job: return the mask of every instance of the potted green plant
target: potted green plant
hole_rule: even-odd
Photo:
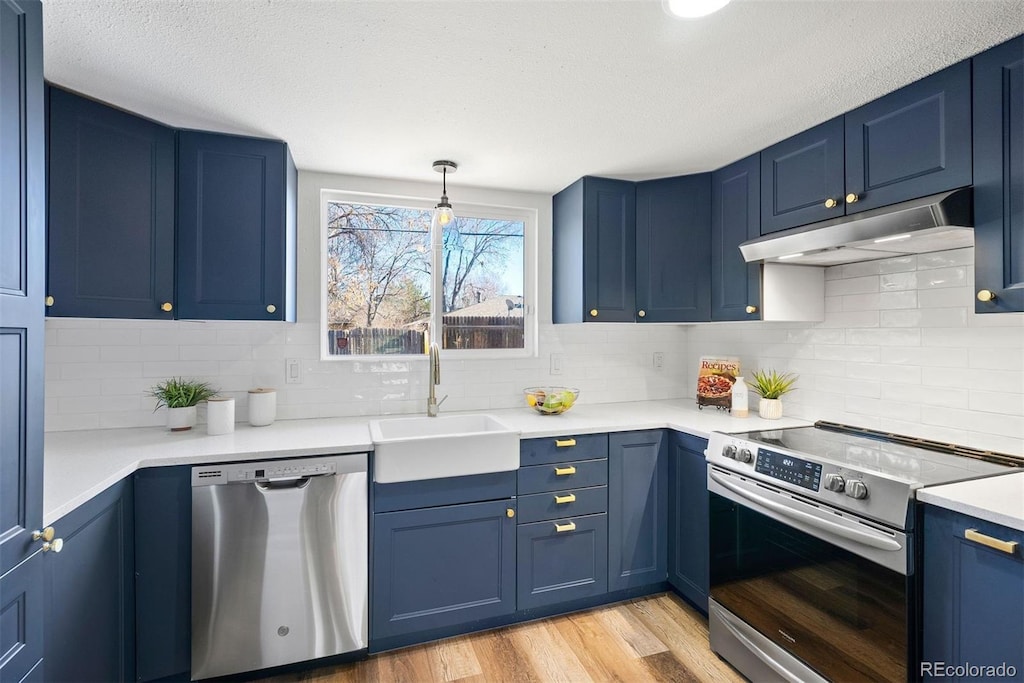
[[[168,409],[168,428],[172,431],[184,431],[189,430],[196,424],[196,408],[197,404],[217,394],[217,390],[211,387],[209,383],[191,379],[183,379],[179,377],[167,379],[151,388],[149,395],[157,400],[156,410],[165,405]]]
[[[752,379],[747,381],[748,386],[761,397],[759,403],[759,416],[765,419],[778,419],[782,417],[782,405],[781,396],[793,390],[798,376],[790,373],[778,373],[774,370],[757,370],[752,373]]]

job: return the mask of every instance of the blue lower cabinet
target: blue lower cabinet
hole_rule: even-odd
[[[134,645],[134,569],[132,480],[126,479],[113,486],[53,524],[57,535],[63,539],[63,548],[60,553],[49,552],[43,559],[43,579],[45,588],[44,681],[118,681],[135,680]]]
[[[371,600],[371,640],[375,640],[458,625],[511,614],[515,611],[516,551],[516,500],[510,499],[405,511],[374,514],[373,561]]]
[[[609,590],[614,591],[664,582],[667,575],[667,531],[668,487],[666,441],[664,430],[645,431],[611,434],[609,438],[608,516],[609,536]]]
[[[518,526],[518,566],[517,577],[519,610],[546,606],[577,599],[601,595],[607,592],[607,573],[608,521],[606,513],[525,524]]]
[[[525,467],[520,467],[518,471],[518,495],[605,485],[608,480],[608,459],[597,459],[594,460],[570,461]]]
[[[686,434],[672,433],[669,448],[669,521],[668,525],[669,565],[668,580],[677,591],[706,613],[708,606],[709,578],[709,499],[704,451],[708,440]]]
[[[984,670],[939,673],[935,670],[939,663],[949,667],[972,666],[982,667],[1003,665],[1015,668],[1015,675],[1003,675],[1000,680],[1024,681],[1024,532],[977,519],[926,504],[923,515],[922,618],[922,680],[992,680],[996,675],[986,675]]]
[[[540,493],[520,496],[518,500],[518,519],[520,524],[600,513],[607,511],[607,486]]]

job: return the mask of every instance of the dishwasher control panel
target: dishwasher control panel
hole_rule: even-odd
[[[362,453],[341,456],[319,457],[270,461],[255,461],[222,465],[207,465],[192,468],[192,487],[265,482],[334,475],[367,470],[367,455]]]

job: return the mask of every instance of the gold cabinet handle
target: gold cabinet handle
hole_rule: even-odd
[[[52,526],[48,526],[41,531],[36,530],[32,532],[32,540],[36,541],[41,540],[48,542],[53,541],[56,532]]]
[[[994,301],[997,297],[993,291],[985,289],[983,289],[977,292],[977,299],[982,302],[989,302]]]
[[[596,317],[598,316],[598,312],[597,309],[591,309],[590,312],[589,311],[591,317]]]
[[[642,309],[638,311],[638,317],[643,318],[646,316],[646,312]]]
[[[576,501],[576,497],[574,493],[570,493],[563,496],[555,495],[554,498],[556,504],[560,505],[565,504],[572,503]]]
[[[162,311],[167,312],[169,312],[173,310],[173,305],[169,302],[164,302],[160,307]]]
[[[574,438],[564,439],[562,440],[556,438],[555,443],[557,448],[566,447],[572,447],[576,446],[576,441]]]
[[[835,208],[838,204],[837,200],[833,198],[827,198],[824,203],[825,208],[830,209]]]
[[[514,518],[515,516],[515,510],[511,508],[507,508],[506,511],[506,517],[509,518]]]
[[[576,473],[576,469],[575,466],[568,466],[566,467],[555,467],[554,471],[556,476],[561,476],[572,475]]]
[[[276,306],[272,304],[268,305],[267,304],[266,311],[271,314],[276,312]]]
[[[42,549],[43,553],[51,551],[55,553],[61,553],[63,546],[63,539],[58,538],[51,541],[47,541],[42,544]]]
[[[52,295],[48,295],[45,299],[45,306],[49,307],[53,306],[55,301],[53,296]]]
[[[964,537],[968,540],[978,543],[985,546],[1011,555],[1016,554],[1016,550],[1019,544],[1015,541],[1006,541],[983,534],[972,528],[969,528],[964,530]]]
[[[859,196],[855,193],[850,193],[846,195],[845,200],[847,204],[854,204],[859,200]]]
[[[570,521],[564,524],[555,523],[555,528],[558,533],[574,531],[576,528],[575,522]]]
[[[756,313],[758,309],[757,306],[752,305],[748,305],[745,310],[747,314],[752,314]]]

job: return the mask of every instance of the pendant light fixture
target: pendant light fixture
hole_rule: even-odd
[[[455,172],[457,169],[457,163],[447,160],[438,160],[433,163],[433,170],[442,173],[443,177],[443,189],[441,198],[439,203],[435,206],[432,221],[432,226],[434,230],[443,229],[455,220],[455,215],[446,193],[446,176],[448,172]]]

